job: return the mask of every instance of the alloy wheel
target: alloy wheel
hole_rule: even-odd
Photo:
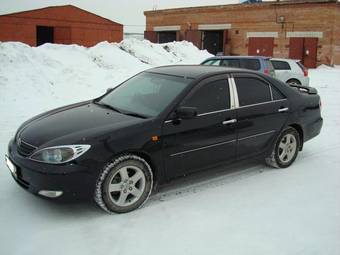
[[[285,135],[284,135],[281,140],[279,144],[278,150],[279,159],[282,161],[280,162],[286,163],[290,162],[293,158],[297,149],[297,142],[295,136],[289,133]]]
[[[143,194],[145,187],[146,180],[143,171],[139,167],[133,166],[125,166],[121,168],[112,176],[108,186],[108,191],[110,200],[116,205],[122,207],[128,206],[139,200]]]

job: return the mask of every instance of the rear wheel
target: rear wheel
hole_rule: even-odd
[[[300,146],[300,141],[299,134],[296,130],[295,128],[289,127],[289,128],[285,129],[280,135],[277,140],[273,150],[270,156],[266,158],[266,163],[271,166],[278,168],[285,168],[291,165],[295,160],[297,156]]]
[[[286,82],[287,84],[296,85],[301,85],[301,82],[299,80],[295,79],[291,79]]]
[[[94,198],[97,204],[103,209],[108,212],[121,213],[125,213],[141,207],[148,198],[151,192],[153,184],[153,176],[150,165],[142,158],[132,154],[128,154],[116,158],[103,169],[97,181],[97,183]]]

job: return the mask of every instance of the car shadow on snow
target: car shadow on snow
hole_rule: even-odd
[[[157,192],[154,193],[144,207],[148,207],[158,203],[175,199],[184,196],[188,196],[221,186],[227,185],[244,179],[249,178],[262,173],[265,171],[270,171],[274,169],[267,166],[262,161],[256,160],[250,160],[222,166],[211,169],[194,173],[174,180],[158,188]]]

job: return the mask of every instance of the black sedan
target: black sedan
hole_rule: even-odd
[[[56,199],[79,197],[93,198],[101,208],[109,212],[124,213],[140,207],[147,199],[155,186],[192,172],[206,170],[215,166],[253,157],[262,158],[270,165],[277,168],[286,168],[293,163],[305,142],[319,134],[323,122],[320,112],[321,102],[316,90],[310,87],[291,87],[266,75],[246,70],[207,66],[167,66],[147,70],[129,79],[99,98],[59,108],[39,115],[23,123],[9,144],[6,162],[16,182],[28,191],[41,196]]]

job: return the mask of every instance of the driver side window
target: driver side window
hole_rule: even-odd
[[[196,89],[183,101],[182,106],[191,107],[196,107],[198,114],[202,114],[226,109],[230,108],[230,97],[228,81],[229,80],[223,79],[217,80],[204,85]]]

